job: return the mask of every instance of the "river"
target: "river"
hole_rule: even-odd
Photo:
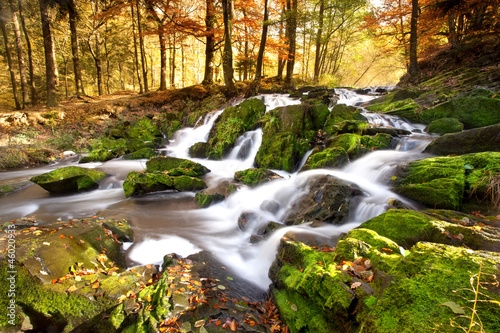
[[[224,201],[204,209],[198,209],[193,202],[194,193],[160,192],[137,198],[125,198],[122,186],[128,172],[145,170],[146,160],[130,160],[116,159],[103,163],[92,163],[79,165],[105,171],[109,176],[100,185],[100,189],[79,194],[60,196],[52,196],[40,187],[34,185],[0,197],[1,223],[24,217],[32,217],[48,223],[63,220],[93,216],[129,220],[134,229],[135,242],[122,245],[130,266],[161,262],[164,255],[173,252],[185,256],[204,250],[212,252],[220,262],[259,288],[266,290],[269,285],[268,270],[275,257],[279,241],[286,232],[293,232],[329,242],[339,235],[388,210],[387,199],[396,198],[415,208],[413,203],[393,193],[387,184],[399,164],[423,158],[422,150],[432,138],[423,132],[423,126],[409,123],[396,117],[364,112],[365,116],[373,126],[393,127],[411,131],[412,135],[402,138],[395,150],[384,150],[371,152],[339,169],[322,169],[291,173],[276,170],[283,178],[252,188],[243,186]],[[251,242],[251,237],[271,221],[280,222],[293,203],[306,192],[309,179],[320,174],[329,174],[358,185],[364,193],[351,210],[348,223],[341,225],[327,225],[314,228],[307,224],[279,229],[259,243]],[[204,177],[210,189],[232,179],[236,171],[251,168],[262,140],[262,129],[257,129],[241,136],[231,152],[224,160],[191,159],[208,167],[212,171]],[[194,128],[185,128],[177,131],[168,145],[160,150],[161,154],[189,159],[188,150],[194,143],[207,140],[209,132],[215,120],[223,111],[219,110],[208,115]],[[0,185],[25,181],[31,177],[63,166],[77,165],[78,156],[46,166],[9,171],[0,173]],[[259,95],[269,110],[282,105],[298,104],[299,100],[283,95]],[[372,98],[368,95],[359,95],[347,89],[336,89],[341,104],[358,105]],[[238,227],[238,219],[242,213],[252,213],[253,217],[244,231]],[[261,208],[265,203],[271,201],[278,204],[279,210],[272,212]]]

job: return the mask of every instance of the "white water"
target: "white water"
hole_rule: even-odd
[[[378,151],[370,153],[341,169],[323,169],[291,174],[280,172],[284,178],[253,188],[243,186],[224,201],[205,209],[194,209],[193,201],[194,193],[161,192],[138,198],[125,199],[121,186],[129,171],[144,169],[146,160],[128,161],[119,159],[85,166],[94,167],[111,175],[97,191],[55,198],[36,186],[0,198],[3,222],[12,219],[34,214],[49,221],[98,214],[107,218],[125,218],[131,220],[136,234],[135,243],[126,245],[126,253],[131,264],[160,263],[164,255],[173,252],[186,256],[201,249],[213,252],[225,266],[233,268],[241,276],[262,289],[266,289],[270,282],[267,272],[276,255],[277,247],[282,236],[288,232],[307,234],[324,239],[337,236],[384,212],[387,208],[387,199],[396,198],[408,204],[412,204],[390,191],[386,184],[398,165],[405,162],[422,158],[421,151],[426,144],[416,133],[399,144],[397,151]],[[358,185],[364,193],[356,207],[352,209],[348,223],[343,225],[329,225],[313,228],[307,224],[279,229],[263,241],[255,244],[250,242],[251,236],[256,234],[271,221],[282,222],[286,213],[297,199],[306,193],[309,179],[325,173]],[[247,133],[239,138],[234,148],[225,159],[218,161],[202,159],[191,159],[208,167],[211,171],[205,179],[210,189],[233,178],[234,172],[252,167],[254,159],[262,140],[262,130],[258,129]],[[211,128],[222,110],[209,114],[200,126],[179,130],[164,151],[169,155],[188,159],[188,148],[197,142],[206,142]],[[403,121],[368,115],[374,126],[388,126],[407,129],[413,132],[419,132],[421,128]],[[263,95],[258,97],[262,99],[269,110],[282,105],[299,104],[300,101],[279,95]],[[0,178],[22,180],[57,167],[52,166],[44,168],[0,174]],[[356,104],[365,101],[371,97],[358,95],[346,90],[341,90],[339,103]],[[245,230],[238,228],[238,219],[242,213],[252,213]],[[278,209],[272,212],[260,208],[271,201]],[[307,155],[301,163],[305,163]]]

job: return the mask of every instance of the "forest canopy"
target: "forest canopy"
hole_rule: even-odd
[[[3,37],[0,46],[0,107],[21,109],[36,104],[56,105],[60,100],[74,96],[95,96],[131,90],[141,93],[200,84],[224,83],[229,90],[234,90],[234,82],[259,79],[263,77],[279,77],[290,87],[299,84],[316,84],[336,86],[394,85],[405,72],[411,72],[411,66],[444,48],[459,48],[473,41],[487,41],[500,33],[500,0],[384,0],[380,1],[356,0],[184,0],[6,0],[1,3],[0,25]],[[414,71],[413,76],[421,75]]]

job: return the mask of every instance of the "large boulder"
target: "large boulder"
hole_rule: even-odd
[[[184,191],[198,191],[206,188],[207,186],[205,182],[201,179],[185,175],[170,176],[169,174],[155,173],[147,173],[132,171],[127,176],[123,184],[123,187],[126,197],[141,195],[154,192],[172,190],[183,192]]]
[[[66,193],[70,193],[86,191],[96,189],[99,181],[106,177],[105,173],[97,170],[73,166],[56,169],[51,172],[32,177],[30,180],[51,193],[57,194]]]
[[[348,184],[337,178],[329,175],[323,175],[312,178],[308,184],[307,193],[296,202],[284,218],[285,225],[294,225],[311,222],[319,222],[340,224],[346,221],[349,211],[351,197],[359,193],[357,188],[352,185]]]
[[[329,111],[326,105],[322,104],[302,104],[276,108],[268,112],[262,119],[263,129],[263,135],[262,144],[256,156],[256,163],[260,168],[277,169],[281,169],[290,172],[294,171],[297,167],[305,153],[310,150],[316,136],[317,132],[322,130],[324,123]]]
[[[437,155],[444,155],[457,154],[457,155],[489,151],[500,151],[500,124],[467,130],[459,133],[452,133],[444,135],[434,140],[425,148],[424,153],[429,153]]]
[[[7,322],[5,317],[0,320],[0,330],[7,332],[31,331],[44,332],[69,332],[80,331],[80,325],[104,316],[112,311],[116,304],[139,292],[158,271],[153,265],[135,268],[129,271],[125,269],[125,257],[121,247],[123,241],[132,241],[133,232],[125,219],[124,221],[92,219],[77,219],[51,224],[41,224],[28,221],[31,225],[21,230],[16,230],[18,223],[4,225],[5,230],[15,230],[16,248],[15,260],[10,260],[10,265],[0,265],[0,276],[4,281],[13,276],[11,271],[15,271],[15,307],[13,324]],[[0,292],[7,296],[9,284],[4,283],[0,285]],[[8,243],[7,238],[1,238],[0,249],[7,249]],[[0,302],[1,307],[7,308],[9,300],[5,296]],[[7,260],[6,254],[0,254],[0,260]]]
[[[364,116],[360,114],[360,109],[353,106],[349,106],[344,104],[336,104],[331,110],[326,120],[323,128],[325,132],[329,135],[334,135],[338,133],[346,133],[348,132],[361,134],[365,130],[369,127]],[[351,131],[348,131],[350,126]]]
[[[207,157],[211,159],[222,159],[233,148],[236,141],[245,132],[256,128],[258,120],[264,115],[266,108],[262,100],[258,99],[248,99],[235,106],[226,108],[220,117],[216,121],[209,134],[207,143],[203,145],[203,149],[190,149],[190,151],[199,157]]]

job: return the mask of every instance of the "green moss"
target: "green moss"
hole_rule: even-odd
[[[457,97],[446,102],[424,111],[421,115],[422,120],[428,123],[434,120],[444,118],[456,118],[463,123],[466,129],[482,127],[500,123],[500,114],[498,111],[500,108],[500,98],[493,98],[489,96],[485,96],[481,94],[477,94],[473,92]]]
[[[79,163],[101,162],[104,162],[112,159],[116,156],[115,155],[112,151],[105,149],[97,149],[92,151],[87,155],[82,157],[79,161]]]
[[[171,176],[186,175],[197,177],[204,175],[211,171],[199,163],[198,163],[185,159],[177,158],[168,156],[166,157],[159,157],[151,158],[146,164],[146,172],[150,173],[163,172],[167,171]]]
[[[328,148],[321,151],[317,146],[308,158],[304,165],[302,170],[306,170],[322,168],[335,168],[343,166],[349,162],[349,157],[347,153],[344,148],[338,147]]]
[[[141,159],[148,159],[156,155],[156,153],[153,149],[149,148],[143,148],[126,155],[125,154],[123,158],[128,160]]]
[[[338,131],[338,127],[342,122],[347,121],[367,121],[360,113],[358,108],[352,106],[348,106],[344,104],[336,104],[332,109],[330,113],[325,122],[323,129],[328,135],[335,135]]]
[[[459,157],[452,157],[446,158],[440,157],[436,157],[413,162],[409,163],[406,169],[406,178],[398,179],[398,183],[394,189],[397,193],[407,196],[412,199],[434,208],[455,209],[460,209],[464,193],[465,172],[463,159]]]
[[[157,136],[161,136],[162,134],[152,121],[151,119],[145,117],[132,123],[126,128],[126,134],[128,138],[143,141],[153,141]]]
[[[458,119],[454,118],[443,118],[432,121],[426,128],[427,133],[435,133],[441,135],[448,133],[452,133],[459,132],[463,130],[464,126]]]
[[[179,191],[198,191],[206,188],[207,187],[206,183],[202,180],[197,178],[186,176],[177,176],[179,177],[174,177],[172,178],[174,185],[175,189]]]
[[[16,295],[15,300],[17,305],[26,313],[37,313],[41,321],[44,320],[49,323],[59,331],[69,332],[70,331],[84,321],[89,319],[103,311],[105,307],[97,302],[89,302],[88,298],[82,295],[76,294],[69,294],[62,292],[57,292],[46,289],[43,286],[37,279],[31,276],[24,267],[20,265],[16,265]],[[0,270],[0,278],[5,282],[9,276],[7,265],[1,265]],[[0,293],[7,296],[7,282],[0,284]],[[0,326],[6,327],[10,326],[7,321],[7,317],[3,316],[0,319]],[[6,309],[8,299],[3,296],[0,302],[3,309]],[[20,324],[20,318],[18,315],[15,323]]]
[[[480,261],[482,265],[482,282],[491,281],[493,274],[497,274],[499,261],[497,257],[484,257],[481,253],[477,253],[461,248],[429,243],[418,243],[411,249],[410,254],[390,271],[393,277],[393,281],[384,291],[384,297],[380,298],[375,307],[370,310],[367,320],[369,331],[378,332],[427,331],[437,328],[441,332],[456,332],[456,327],[450,326],[450,320],[464,327],[468,327],[469,322],[471,301],[474,297],[470,282],[471,277],[479,271]],[[496,304],[485,302],[477,302],[477,312],[484,326],[485,333],[499,331],[500,325],[499,315],[500,309]],[[442,305],[448,302],[453,302],[464,310],[465,316],[454,314],[449,307]],[[479,297],[486,300],[488,296],[498,300],[498,296],[483,288],[484,294]],[[397,316],[391,315],[397,312]]]
[[[327,128],[326,133],[331,136],[346,133],[362,134],[370,128],[368,122],[360,120],[345,120],[333,125],[332,125]]]
[[[248,169],[241,171],[236,172],[234,176],[235,180],[243,183],[250,186],[254,186],[274,180],[282,177],[277,174],[267,169],[259,168],[251,168],[253,169]]]
[[[98,187],[98,182],[104,178],[106,174],[97,170],[72,166],[70,167],[63,167],[47,173],[33,177],[30,180],[51,193],[56,193],[79,192],[89,190]]]

